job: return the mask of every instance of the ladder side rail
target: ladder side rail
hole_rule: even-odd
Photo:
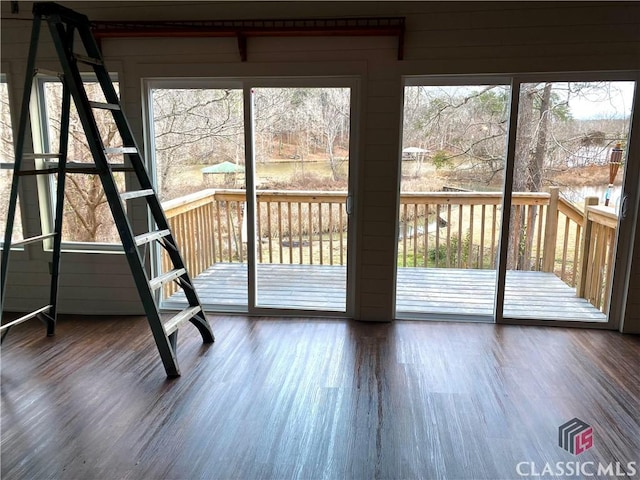
[[[40,17],[35,16],[33,24],[31,35],[29,51],[25,73],[25,77],[18,130],[15,143],[15,151],[14,168],[11,187],[6,226],[2,251],[2,262],[0,278],[0,319],[5,303],[5,299],[10,249],[17,204],[19,175],[16,174],[21,168],[30,110],[29,109],[33,85],[33,75],[37,53],[41,21]]]
[[[79,71],[76,67],[72,51],[65,46],[63,39],[66,31],[58,18],[48,16],[48,22],[55,47],[81,122],[109,204],[123,247],[153,335],[166,371],[169,376],[179,376],[179,371],[174,351],[165,333],[152,291],[149,286],[149,281],[133,236],[132,230],[105,154],[101,136],[94,117]],[[79,26],[79,31],[83,30],[83,26]]]
[[[32,12],[34,16],[43,17],[57,18],[57,20],[77,27],[84,24],[89,24],[89,18],[85,15],[63,6],[54,2],[37,2],[33,4]]]
[[[93,65],[94,71],[105,96],[106,102],[110,104],[121,104],[110,77],[101,52],[90,29],[85,27],[77,29],[86,51],[89,57],[97,59],[98,63]],[[115,122],[125,147],[135,147],[136,154],[127,154],[133,157],[131,162],[141,189],[152,189],[155,193],[155,188],[151,181],[143,162],[140,149],[134,137],[129,123],[121,107],[119,110],[111,110]],[[154,220],[159,230],[171,230],[168,221],[157,196],[158,195],[147,197],[147,204]],[[197,316],[190,320],[200,332],[205,342],[214,342],[214,337],[210,325],[206,320]],[[177,268],[186,268],[178,248],[167,248],[166,251],[170,258],[173,265]],[[189,304],[193,306],[202,306],[195,288],[185,288],[184,292]],[[188,285],[193,284],[187,271],[180,277]],[[165,240],[171,245],[176,246],[176,242],[171,233]]]

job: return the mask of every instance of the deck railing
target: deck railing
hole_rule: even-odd
[[[609,306],[609,293],[613,276],[613,270],[616,234],[618,221],[618,217],[612,208],[597,205],[597,199],[587,199],[585,203],[584,231],[582,251],[587,253],[584,256],[577,293],[579,297],[586,298],[592,304],[606,313]]]
[[[611,281],[613,246],[617,217],[610,209],[593,205],[598,199],[590,198],[583,211],[559,196],[558,187],[546,192],[515,192],[512,197],[511,230],[509,237],[508,269],[552,271],[569,285],[577,288],[577,293],[603,310],[607,308],[606,292]],[[496,266],[501,216],[502,193],[496,192],[456,192],[402,193],[400,197],[400,219],[398,233],[398,265],[405,267],[492,269]],[[346,263],[347,235],[346,192],[272,191],[257,191],[257,255],[259,263],[342,265]],[[192,276],[196,276],[215,263],[247,262],[246,244],[247,234],[244,190],[217,190],[209,189],[162,204]],[[165,294],[173,293],[173,287],[166,287]],[[165,258],[163,268],[170,266]]]

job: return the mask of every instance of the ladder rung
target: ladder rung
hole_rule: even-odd
[[[27,238],[23,240],[11,243],[11,247],[16,247],[38,242],[41,241],[54,237],[56,234],[55,232],[53,233],[45,234],[33,237]]]
[[[135,147],[113,147],[115,148],[109,147],[111,148],[105,148],[104,150],[105,154],[137,154],[138,152],[137,148]]]
[[[90,101],[89,104],[92,108],[99,109],[116,110],[120,110],[120,105],[118,104],[99,102]]]
[[[135,237],[135,242],[137,246],[139,246],[164,237],[168,236],[171,232],[167,229],[168,230],[163,230],[155,231],[139,235]]]
[[[182,268],[178,268],[180,269],[175,269],[160,275],[157,277],[149,281],[149,285],[152,290],[155,290],[159,288],[163,285],[176,279],[182,275],[186,273],[186,269]]]
[[[48,305],[41,308],[16,319],[4,325],[0,326],[0,332],[7,329],[24,322],[35,317],[40,314],[52,308],[52,305]]]
[[[37,74],[41,74],[46,76],[61,77],[63,76],[63,73],[61,72],[51,70],[40,68],[39,67],[34,69],[34,75]]]
[[[79,62],[89,65],[96,65],[100,66],[104,65],[104,63],[101,59],[89,57],[84,55],[78,54],[74,54],[74,58]]]
[[[52,159],[60,158],[62,154],[58,153],[24,153],[22,156],[23,159],[33,160],[34,159]]]
[[[56,168],[46,168],[46,169],[24,170],[18,171],[17,170],[16,175],[20,176],[39,175],[45,175],[50,174],[57,173],[58,169]]]
[[[146,189],[144,190],[130,191],[121,193],[120,196],[122,200],[127,200],[144,197],[155,195],[153,189]]]
[[[128,166],[123,163],[113,164],[114,163],[110,164],[112,172],[134,172],[135,170],[132,166]]]
[[[166,334],[168,336],[170,335],[178,329],[182,323],[192,318],[198,313],[202,311],[201,306],[193,306],[195,307],[190,307],[180,312],[166,322],[163,323]]]
[[[97,167],[90,163],[74,162],[67,162],[66,167],[67,173],[94,174],[98,173]],[[134,171],[134,168],[123,163],[112,163],[108,165],[110,165],[112,172],[130,172]]]

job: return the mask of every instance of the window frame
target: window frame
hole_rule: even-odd
[[[48,128],[49,122],[49,112],[46,105],[46,98],[45,87],[47,83],[60,82],[57,76],[45,75],[37,75],[34,80],[35,104],[32,100],[32,129],[34,142],[38,145],[40,151],[51,151],[51,140]],[[56,183],[53,175],[48,175],[37,185],[44,201],[39,202],[42,217],[43,233],[49,233],[53,231],[53,225],[55,217],[56,199]],[[61,245],[61,251],[108,253],[124,253],[122,243],[92,242],[87,242],[68,240],[62,240]],[[43,159],[38,161],[37,168],[52,168],[58,165],[58,160]],[[95,73],[84,72],[80,74],[83,82],[98,82]],[[119,82],[118,74],[110,71],[110,76],[113,82]],[[52,247],[51,241],[44,244],[45,251],[51,251]]]
[[[14,150],[13,155],[13,161],[3,161],[0,158],[0,170],[9,170],[13,171],[15,167],[15,135],[13,131],[14,123],[14,112],[13,103],[11,97],[9,77],[7,73],[1,72],[0,75],[0,83],[6,84],[7,88],[7,98],[9,110],[9,120],[10,122],[9,129],[12,135],[11,142]],[[19,188],[18,195],[18,201],[16,213],[21,213],[14,218],[14,231],[16,223],[18,221],[23,233],[22,236],[24,239],[24,222],[22,216],[22,210],[20,207],[20,199],[21,195]],[[4,248],[4,241],[5,231],[3,231],[0,240],[0,249]],[[24,250],[24,246],[15,247],[11,246],[11,249],[20,250]]]

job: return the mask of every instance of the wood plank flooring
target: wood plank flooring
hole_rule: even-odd
[[[195,328],[190,325],[179,334],[179,357],[183,376],[167,381],[144,317],[65,317],[60,320],[56,336],[48,339],[40,322],[29,322],[12,329],[1,349],[1,475],[3,479],[419,479],[516,479],[518,462],[535,462],[540,470],[546,462],[640,462],[640,338],[607,331],[483,324],[401,321],[379,324],[334,319],[288,319],[223,316],[210,318],[218,340],[204,347]],[[594,447],[576,457],[557,446],[558,426],[576,416],[594,427]]]
[[[406,317],[425,315],[458,316],[482,316],[489,317],[493,315],[496,273],[491,270],[471,270],[435,268],[399,268],[397,282],[397,313]],[[346,303],[346,270],[345,266],[295,265],[261,264],[258,268],[258,302],[260,306],[287,309],[291,308],[305,310],[344,311]],[[552,273],[536,272],[507,271],[505,312],[505,317],[605,322],[606,316],[584,299],[576,297],[575,291]],[[214,311],[231,307],[247,310],[247,267],[243,264],[220,263],[209,268],[195,279],[196,287],[202,302]],[[167,307],[177,307],[185,304],[184,295],[179,292],[169,299]]]

